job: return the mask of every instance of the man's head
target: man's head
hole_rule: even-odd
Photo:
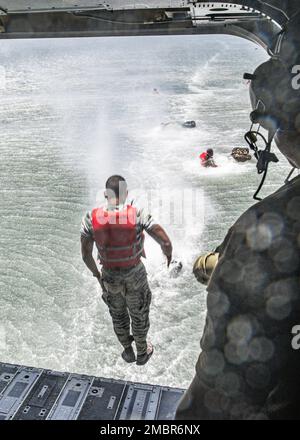
[[[213,157],[214,153],[213,149],[207,149],[207,154],[209,157]]]
[[[106,182],[106,187],[105,196],[108,200],[109,202],[114,203],[125,203],[128,193],[126,180],[121,176],[117,175],[112,175]]]

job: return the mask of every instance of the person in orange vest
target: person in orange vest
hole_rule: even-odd
[[[102,297],[109,309],[115,333],[124,350],[121,355],[124,360],[129,363],[136,362],[137,365],[143,365],[147,363],[153,353],[153,345],[147,341],[147,336],[150,325],[149,316],[151,297],[151,291],[148,283],[146,270],[141,260],[145,256],[144,245],[144,230],[160,245],[169,267],[172,257],[172,244],[167,234],[161,226],[155,222],[152,216],[132,204],[126,204],[128,193],[126,180],[121,176],[115,175],[107,179],[105,195],[107,201],[105,206],[98,207],[87,213],[82,222],[81,231],[81,250],[83,261],[101,285],[103,293]],[[102,268],[100,272],[93,256],[93,249],[95,243],[98,253],[98,259]],[[133,340],[136,346],[137,354],[136,356],[132,346]]]
[[[207,151],[200,154],[201,166],[206,167],[217,167],[217,166],[213,158],[214,154],[214,153],[213,149],[207,149]]]

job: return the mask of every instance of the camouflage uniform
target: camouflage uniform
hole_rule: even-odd
[[[151,292],[148,283],[146,270],[142,262],[131,268],[122,268],[108,269],[102,268],[102,287],[103,293],[102,298],[107,305],[112,318],[114,330],[121,345],[125,348],[129,348],[134,338],[137,350],[137,355],[141,356],[145,354],[147,350],[147,344],[146,340],[148,331],[150,326],[149,317],[151,298]],[[137,212],[137,219],[138,233],[151,230],[155,223],[152,216],[139,209]],[[81,232],[81,236],[94,239],[93,228],[91,220],[91,214],[89,211],[82,221]],[[122,209],[123,205],[118,206],[107,206],[107,209]],[[130,333],[130,317],[131,319],[132,332],[133,338]]]
[[[176,419],[300,419],[300,413],[300,352],[292,347],[292,328],[300,323],[300,176],[246,211],[229,231],[223,243],[216,250],[220,257],[208,285],[206,324],[201,342],[202,351],[196,365],[196,374],[192,383],[177,408]]]
[[[142,262],[133,268],[127,269],[114,270],[102,269],[102,278],[105,290],[103,293],[102,298],[107,305],[112,318],[114,330],[117,336],[119,341],[124,348],[130,347],[132,340],[130,333],[130,317],[131,319],[132,333],[136,346],[138,355],[142,355],[146,353],[147,347],[146,337],[150,326],[149,317],[151,298],[151,292],[148,283],[146,270]]]

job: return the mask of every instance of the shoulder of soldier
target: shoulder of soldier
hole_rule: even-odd
[[[141,225],[142,229],[143,229],[149,232],[152,227],[156,223],[152,215],[143,207],[138,204],[133,200],[133,201],[128,204],[136,209],[137,223]]]
[[[143,213],[143,208],[140,206],[139,205],[133,198],[132,200],[128,201],[126,205],[127,207],[131,207],[135,209],[138,217],[140,215]]]
[[[81,223],[81,235],[84,237],[92,237],[93,235],[92,215],[92,211],[88,211],[84,216]]]

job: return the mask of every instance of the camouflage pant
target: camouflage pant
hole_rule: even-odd
[[[148,283],[146,270],[142,262],[135,267],[131,269],[110,270],[106,269],[102,269],[102,277],[105,290],[103,293],[102,298],[107,305],[112,318],[114,330],[121,345],[125,348],[129,347],[132,342],[132,338],[130,334],[130,317],[131,319],[132,333],[137,349],[137,354],[141,355],[145,353],[147,349],[147,344],[146,340],[148,331],[150,326],[149,317],[151,298],[151,292]]]

